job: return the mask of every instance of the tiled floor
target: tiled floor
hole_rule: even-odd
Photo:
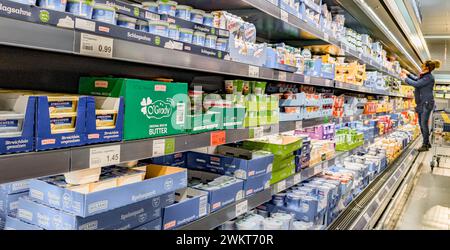
[[[397,229],[406,230],[423,229],[432,230],[441,229],[450,230],[450,158],[445,162],[441,162],[441,168],[436,168],[432,174],[431,172],[430,163],[433,155],[431,151],[424,157],[423,166],[419,174],[418,180],[411,193],[406,203],[406,207],[399,220],[396,227]],[[448,153],[450,156],[450,149],[448,149]]]

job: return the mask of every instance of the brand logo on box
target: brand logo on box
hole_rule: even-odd
[[[108,88],[108,81],[95,81],[95,88]]]
[[[160,92],[166,92],[167,88],[167,86],[165,85],[156,85],[155,87],[155,91]]]
[[[138,215],[138,221],[141,223],[143,223],[147,221],[147,214],[145,213]]]
[[[110,28],[102,26],[99,26],[99,31],[103,32],[108,33],[110,32]]]
[[[101,134],[89,134],[88,137],[88,139],[99,139],[100,135]]]
[[[164,226],[164,230],[166,230],[172,228],[176,226],[176,220],[172,220],[174,221],[171,221],[165,224]]]
[[[173,112],[174,103],[173,99],[169,98],[166,99],[166,101],[158,100],[154,102],[153,101],[150,97],[146,97],[148,98],[144,98],[141,102],[141,107],[142,105],[141,112],[149,119],[158,119],[169,118],[172,116]]]
[[[45,139],[41,141],[41,145],[47,145],[54,144],[56,143],[56,139]]]
[[[172,189],[173,185],[173,179],[171,178],[169,178],[165,181],[164,186],[166,190],[168,190]]]
[[[155,206],[155,208],[160,206],[160,197],[156,197],[158,198],[153,199],[152,204],[154,208]]]
[[[218,203],[214,203],[212,206],[212,209],[216,209],[220,207],[221,206],[221,202],[216,202]]]

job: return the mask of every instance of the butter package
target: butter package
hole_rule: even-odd
[[[0,184],[0,192],[3,192],[7,194],[13,194],[25,192],[29,190],[29,180],[23,180],[21,181],[12,182],[10,183]]]
[[[244,180],[244,187],[245,197],[249,197],[257,193],[270,188],[270,183],[272,176],[272,172],[257,176],[256,176],[249,178],[246,180]]]
[[[62,177],[60,176],[55,176],[31,180],[30,183],[30,197],[37,201],[60,210],[82,217],[86,217],[104,212],[144,200],[187,187],[187,170],[182,168],[152,165],[148,165],[146,173],[145,180],[140,182],[99,191],[86,194],[70,190],[63,185],[57,185],[54,180]]]
[[[210,213],[214,212],[226,206],[242,199],[245,197],[243,186],[244,181],[233,177],[217,175],[217,174],[199,171],[189,170],[189,179],[190,187],[208,192],[209,209]]]
[[[218,151],[228,155],[212,155],[193,152],[187,152],[187,162],[186,167],[192,169],[202,170],[219,174],[233,176],[244,180],[256,176],[264,175],[264,174],[272,172],[273,154],[268,152],[260,151],[254,154],[255,158],[247,160],[248,159],[229,157],[232,156],[240,154],[238,153],[246,150],[228,147],[221,147]]]
[[[34,128],[36,108],[36,97],[24,94],[7,92],[0,93],[0,154],[16,153],[34,151],[34,137],[35,133]]]
[[[186,83],[171,83],[118,78],[97,78],[83,77],[80,79],[79,92],[83,94],[111,97],[124,97],[124,140],[131,140],[160,137],[186,133],[186,117],[188,110],[188,87]]]
[[[40,230],[44,230],[44,229],[35,225],[27,223],[17,218],[12,216],[8,216],[6,219],[4,230],[14,230],[25,231]]]
[[[187,154],[188,153],[177,153],[175,154],[167,155],[159,157],[153,158],[150,161],[152,164],[163,165],[180,167],[184,168],[186,164]]]
[[[161,217],[161,208],[174,203],[174,194],[171,193],[152,198],[91,216],[83,218],[39,203],[27,198],[20,198],[17,217],[23,221],[43,228],[49,230],[118,230],[131,229],[143,224]]]
[[[13,194],[8,194],[4,192],[0,191],[0,219],[1,217],[5,218],[8,214],[12,214],[16,213],[18,205],[18,202],[19,198],[23,197],[28,196],[28,192],[25,192]]]
[[[208,213],[208,192],[190,188],[186,188],[188,189],[178,190],[175,194],[175,203],[164,208],[163,209],[163,229],[166,230],[175,229],[181,226],[189,223],[207,215]]]
[[[53,94],[51,95],[41,95],[37,96],[36,134],[36,141],[35,146],[38,151],[52,149],[79,146],[86,144],[85,134],[86,118],[86,104],[89,97],[83,96],[66,96]]]
[[[134,230],[154,231],[157,231],[162,229],[162,218],[157,218],[159,219],[154,220],[140,226],[133,229]]]
[[[267,151],[273,153],[275,157],[279,157],[284,158],[290,155],[295,151],[302,148],[302,139],[297,137],[289,136],[277,135],[275,136],[270,136],[259,139],[247,140],[243,142],[243,147],[250,150],[262,150]]]
[[[123,137],[124,109],[124,101],[123,97],[116,98],[110,97],[104,97],[92,96],[87,99],[86,120],[86,140],[88,144],[121,141]]]

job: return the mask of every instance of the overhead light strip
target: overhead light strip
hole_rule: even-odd
[[[371,17],[371,18],[375,20],[379,26],[385,33],[389,35],[392,40],[396,43],[397,47],[401,49],[402,51],[408,58],[416,67],[419,71],[422,68],[417,64],[413,58],[406,50],[403,46],[398,40],[395,36],[386,26],[383,22],[378,16],[372,9],[365,1],[366,0],[356,0]]]

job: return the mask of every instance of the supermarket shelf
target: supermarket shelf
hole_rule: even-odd
[[[198,220],[179,228],[179,230],[211,230],[216,228],[224,223],[233,219],[241,215],[242,214],[237,214],[237,206],[247,206],[243,213],[251,210],[271,200],[272,197],[270,188],[265,190],[266,191],[259,192],[247,198],[234,203],[218,211],[208,215]],[[239,208],[238,210],[242,212]]]
[[[159,144],[161,141],[175,143],[174,150],[167,154],[187,151],[198,148],[211,146],[211,138],[217,135],[221,131],[214,131],[198,134],[174,136],[175,137],[159,138],[113,143],[103,144],[65,149],[40,152],[34,152],[18,154],[4,155],[0,156],[0,170],[2,174],[0,177],[0,183],[2,183],[63,173],[85,169],[90,167],[91,155],[91,151],[94,149],[98,151],[105,150],[113,146],[118,146],[120,153],[120,163],[151,158],[159,155],[155,155],[154,148],[155,142]],[[245,128],[225,131],[225,144],[237,142],[250,139],[251,130],[255,128]],[[279,132],[279,125],[271,125],[269,126],[263,126],[263,135],[275,134]]]
[[[387,205],[398,187],[419,154],[416,148],[421,140],[417,139],[408,146],[400,157],[393,163],[380,175],[361,193],[353,200],[341,214],[328,228],[332,230],[358,230],[369,229],[374,226],[384,209]]]

